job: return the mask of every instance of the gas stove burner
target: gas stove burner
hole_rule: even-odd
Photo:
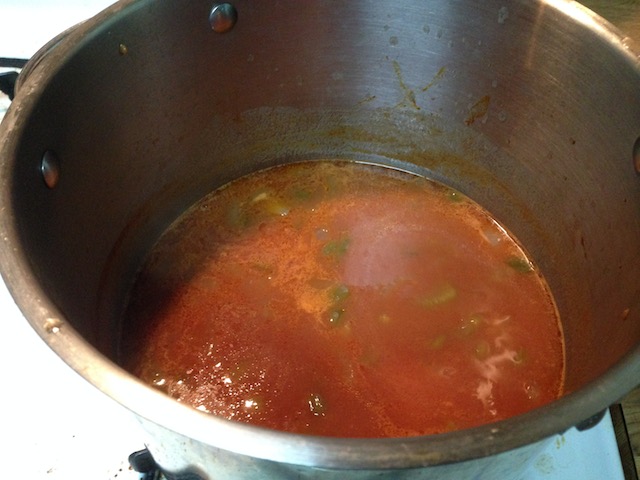
[[[155,461],[149,450],[145,448],[145,449],[130,454],[128,459],[131,466],[134,470],[142,475],[140,480],[205,480],[198,475],[191,472],[172,474],[162,471]]]

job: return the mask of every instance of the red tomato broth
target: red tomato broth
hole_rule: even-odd
[[[285,431],[344,437],[378,437],[423,435],[476,426],[522,413],[556,399],[562,392],[564,365],[561,326],[547,285],[517,244],[480,206],[453,190],[417,176],[385,168],[346,162],[306,162],[257,172],[215,191],[184,214],[161,238],[142,269],[131,296],[123,340],[124,363],[134,374],[180,401],[215,415]]]

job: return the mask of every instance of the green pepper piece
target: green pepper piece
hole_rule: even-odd
[[[350,293],[349,288],[343,284],[339,284],[331,289],[330,294],[331,299],[335,303],[341,303],[345,301],[348,297]]]
[[[533,267],[531,263],[526,259],[521,257],[511,256],[506,260],[506,264],[517,272],[520,273],[530,273],[533,271]]]
[[[429,308],[434,308],[450,302],[457,298],[457,291],[450,283],[446,283],[424,296],[419,301],[420,305]]]
[[[338,239],[327,242],[322,249],[323,255],[337,259],[342,258],[346,253],[348,249],[350,241],[347,237],[343,237]]]

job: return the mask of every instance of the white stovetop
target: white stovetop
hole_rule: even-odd
[[[44,343],[31,328],[14,303],[4,284],[0,280],[0,366],[2,373],[0,381],[0,459],[0,476],[9,479],[83,480],[87,479],[118,480],[138,479],[139,475],[130,470],[127,460],[129,454],[144,447],[138,424],[128,412],[99,392],[64,364]],[[113,2],[109,0],[0,0],[0,57],[29,58],[44,44],[63,30],[93,15]],[[608,415],[598,426],[586,432],[578,432],[574,429],[557,438],[535,461],[523,480],[545,479],[550,480],[624,480],[623,473],[610,417]],[[0,119],[11,102],[0,93]]]
[[[0,279],[0,366],[2,374],[0,380],[0,476],[7,479],[52,480],[121,480],[138,479],[139,475],[131,470],[128,463],[129,454],[144,447],[138,424],[130,413],[99,392],[63,363],[46,345],[25,320]],[[114,0],[0,0],[0,57],[17,58],[29,58],[42,46],[59,33],[97,13]],[[10,104],[8,98],[0,93],[0,119]]]

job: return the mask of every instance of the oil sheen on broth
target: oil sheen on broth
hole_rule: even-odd
[[[123,340],[123,362],[130,371],[177,400],[214,415],[290,432],[347,437],[388,437],[430,434],[476,426],[519,414],[556,399],[561,394],[564,368],[562,334],[555,306],[544,281],[522,249],[485,210],[461,194],[424,178],[386,168],[347,162],[315,161],[276,167],[244,177],[210,194],[184,214],[161,238],[148,257],[131,294]]]

